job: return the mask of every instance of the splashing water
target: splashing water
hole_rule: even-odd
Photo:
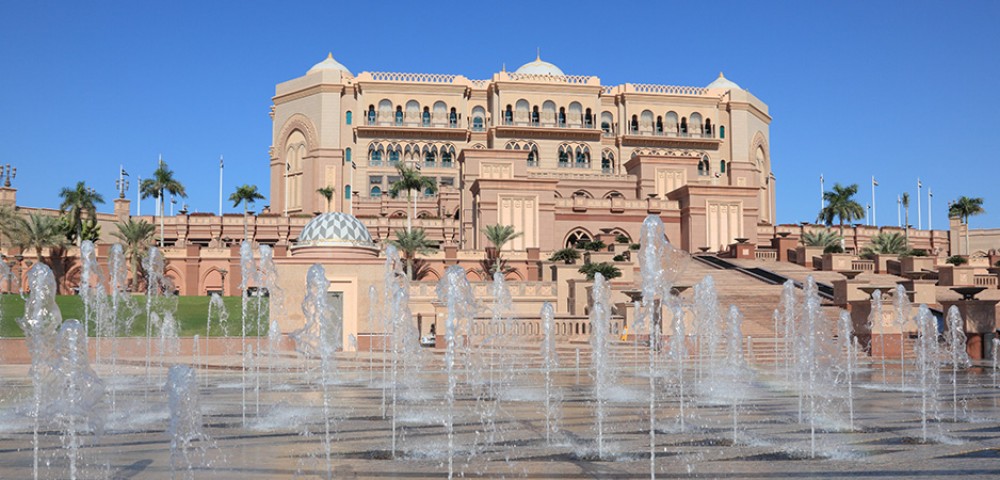
[[[545,389],[544,408],[546,431],[546,444],[551,445],[552,437],[559,433],[560,407],[562,395],[553,384],[553,371],[558,368],[559,362],[554,333],[554,309],[550,303],[544,302],[540,312],[543,334],[543,338],[541,346],[541,353],[543,361],[543,368]]]
[[[470,285],[465,275],[465,271],[460,265],[449,266],[437,287],[437,298],[447,306],[447,315],[445,321],[445,335],[446,349],[444,359],[444,366],[448,381],[445,398],[445,403],[447,407],[445,423],[448,441],[447,461],[448,465],[448,478],[454,478],[454,457],[455,453],[454,424],[457,381],[458,376],[455,370],[458,351],[458,342],[466,340],[459,337],[461,323],[468,325],[473,321],[476,310],[476,302]]]
[[[958,370],[968,368],[971,364],[971,360],[967,352],[967,338],[964,331],[965,327],[964,321],[956,305],[952,305],[947,311],[945,336],[947,349],[947,361],[951,366],[951,376],[953,408],[953,420],[958,421],[958,410],[959,402],[957,382]]]
[[[174,365],[169,368],[166,386],[170,416],[169,426],[167,433],[170,437],[171,459],[171,469],[174,474],[177,468],[176,463],[181,460],[185,469],[185,478],[194,479],[193,469],[194,463],[191,458],[191,451],[195,442],[203,442],[209,440],[203,431],[203,424],[198,387],[195,371],[191,367],[184,365]]]
[[[605,459],[605,453],[604,425],[606,418],[606,398],[611,381],[612,369],[608,347],[609,342],[611,309],[610,296],[610,287],[601,273],[596,273],[593,287],[593,305],[590,317],[592,332],[590,337],[592,349],[591,372],[593,383],[594,419],[597,438],[598,458]]]

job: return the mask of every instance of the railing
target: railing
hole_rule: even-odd
[[[629,84],[636,93],[649,93],[675,95],[705,95],[708,89],[701,87],[666,85],[650,84]]]
[[[676,132],[652,130],[648,130],[641,128],[637,129],[629,128],[629,135],[662,137],[700,139],[715,139],[715,132]]]
[[[389,72],[368,72],[375,81],[405,82],[422,83],[453,83],[458,76],[453,74],[437,74],[415,73]]]
[[[978,274],[974,276],[974,285],[992,288],[998,288],[998,279],[997,275],[991,274]]]
[[[588,84],[593,77],[592,76],[570,75],[555,75],[529,74],[512,72],[508,72],[507,75],[511,80],[518,81],[531,81],[553,83]]]
[[[778,255],[776,250],[771,250],[757,249],[755,255],[757,260],[762,261],[768,261],[770,262],[777,261]]]
[[[851,269],[857,271],[870,272],[874,272],[875,268],[875,260],[856,259],[851,261]]]
[[[470,80],[470,84],[471,83],[473,88],[478,89],[484,89],[488,86],[491,81],[492,80],[486,79],[484,80]]]

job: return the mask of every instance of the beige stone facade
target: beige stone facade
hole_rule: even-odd
[[[277,85],[274,98],[271,158],[271,211],[288,215],[324,212],[328,204],[316,190],[330,185],[336,193],[330,209],[353,214],[372,227],[375,240],[386,238],[409,212],[408,200],[386,198],[400,163],[416,166],[439,185],[438,194],[418,196],[416,211],[417,223],[433,240],[471,250],[484,248],[481,227],[496,223],[510,224],[525,234],[508,247],[513,250],[535,247],[549,253],[582,238],[592,239],[607,228],[636,240],[642,219],[650,213],[662,216],[671,240],[689,250],[705,247],[718,252],[741,237],[756,241],[757,224],[773,224],[775,180],[770,163],[768,106],[722,75],[706,87],[640,84],[602,85],[597,76],[566,75],[557,67],[538,58],[513,72],[502,71],[485,80],[472,80],[460,75],[364,72],[354,75],[330,56],[300,77]]]

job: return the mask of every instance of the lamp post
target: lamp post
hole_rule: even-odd
[[[222,294],[219,296],[225,296],[226,290],[226,282],[225,284],[226,275],[228,274],[228,270],[223,268],[224,269],[219,269],[220,277],[221,275],[222,285]]]

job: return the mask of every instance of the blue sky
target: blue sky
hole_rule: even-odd
[[[917,176],[934,191],[934,227],[946,227],[946,202],[961,195],[984,197],[987,214],[974,219],[973,227],[1000,227],[1000,196],[994,189],[1000,100],[993,87],[1000,75],[1000,2],[648,2],[444,2],[296,2],[285,5],[248,2],[5,2],[0,8],[0,162],[16,165],[19,205],[56,207],[60,189],[82,179],[105,195],[109,212],[119,163],[135,178],[151,174],[160,153],[186,186],[192,211],[217,210],[219,154],[226,155],[226,197],[238,184],[249,183],[269,191],[267,169],[271,127],[268,111],[275,84],[301,75],[329,51],[355,73],[366,70],[464,74],[470,78],[486,78],[505,64],[511,69],[534,59],[535,49],[569,74],[598,75],[606,85],[629,82],[704,86],[721,71],[770,105],[772,158],[778,181],[778,220],[787,224],[815,218],[819,204],[819,181],[861,184],[860,202],[870,201],[870,176],[878,178],[879,223],[896,225],[896,195],[906,190],[915,196]],[[142,212],[152,213],[152,200],[147,200]],[[624,18],[634,19],[630,26],[615,23]],[[910,219],[916,225],[915,197]]]

